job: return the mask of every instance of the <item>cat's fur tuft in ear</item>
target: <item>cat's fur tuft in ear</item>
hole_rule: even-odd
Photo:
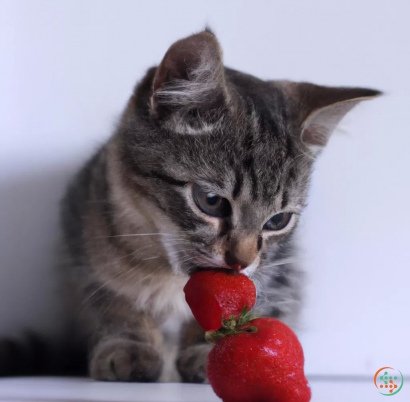
[[[308,83],[298,83],[287,81],[282,81],[277,83],[292,100],[296,110],[297,119],[300,125],[302,142],[308,147],[314,156],[318,154],[327,143],[331,135],[344,116],[359,103],[364,100],[368,100],[383,94],[379,91],[365,88],[333,87],[320,86]]]
[[[226,102],[226,92],[222,51],[216,36],[208,29],[202,32],[178,41],[170,47],[156,71],[152,86],[151,113],[158,118],[170,128],[180,132],[191,132],[197,129],[204,128],[215,122],[220,114],[220,110]],[[202,118],[202,122],[198,124],[198,118]]]

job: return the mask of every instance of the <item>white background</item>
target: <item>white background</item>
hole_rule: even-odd
[[[172,42],[200,30],[208,23],[216,32],[222,44],[226,64],[265,79],[285,78],[331,85],[352,85],[373,87],[385,91],[385,96],[356,108],[345,120],[316,165],[309,205],[302,222],[301,235],[304,250],[303,259],[308,275],[306,303],[300,335],[305,349],[306,369],[309,374],[362,375],[371,376],[381,367],[390,366],[410,375],[410,320],[409,316],[410,294],[410,136],[408,119],[410,86],[410,4],[408,0],[278,1],[43,1],[0,1],[0,335],[19,334],[26,326],[53,334],[60,321],[55,301],[57,294],[53,272],[58,231],[58,203],[67,181],[93,150],[108,137],[135,84],[147,68],[158,63]]]

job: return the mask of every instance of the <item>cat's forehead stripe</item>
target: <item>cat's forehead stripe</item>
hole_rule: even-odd
[[[235,184],[232,193],[232,198],[235,200],[237,198],[241,191],[243,184],[243,172],[238,169],[236,169],[235,174]]]

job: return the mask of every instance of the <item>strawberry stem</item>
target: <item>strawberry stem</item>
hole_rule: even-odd
[[[215,344],[221,339],[227,336],[236,335],[243,333],[255,333],[259,330],[254,326],[249,326],[243,327],[245,324],[249,324],[253,319],[261,317],[258,315],[252,315],[247,311],[247,307],[244,307],[240,316],[238,319],[234,316],[230,316],[227,320],[222,317],[222,328],[218,330],[214,331],[209,331],[205,333],[205,340],[210,343]],[[241,327],[240,329],[237,328]]]

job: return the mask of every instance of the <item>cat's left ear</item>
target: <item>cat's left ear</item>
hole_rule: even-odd
[[[211,31],[207,30],[178,41],[170,47],[156,71],[153,82],[151,102],[151,113],[169,128],[179,132],[193,133],[211,125],[221,117],[221,110],[226,104],[227,95],[221,49],[216,37]]]
[[[302,142],[308,147],[313,155],[317,155],[327,143],[332,133],[346,114],[359,103],[364,100],[368,100],[381,95],[380,91],[364,88],[334,87],[321,86],[308,83],[280,82],[285,93],[292,99],[300,125]]]

